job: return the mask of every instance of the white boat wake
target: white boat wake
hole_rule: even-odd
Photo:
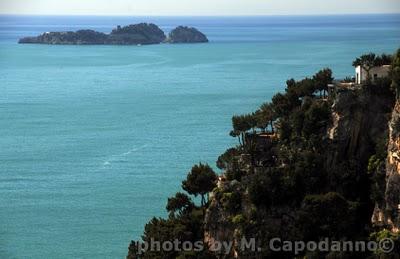
[[[146,144],[139,147],[134,148],[126,152],[119,154],[115,155],[111,155],[111,157],[107,160],[103,162],[103,168],[105,168],[112,165],[112,163],[119,162],[127,162],[127,157],[133,153],[134,153],[147,147],[148,145]]]

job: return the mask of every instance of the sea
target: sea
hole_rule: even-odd
[[[215,162],[220,154],[238,142],[229,135],[232,116],[253,111],[279,91],[284,91],[286,80],[290,78],[300,79],[312,75],[320,69],[328,67],[333,70],[335,79],[354,76],[353,59],[364,53],[394,53],[400,46],[400,14],[382,15],[290,16],[219,17],[41,16],[0,15],[0,258],[125,258],[130,240],[140,238],[146,223],[153,217],[167,217],[165,209],[167,198],[181,190],[181,182],[194,163],[210,163],[218,173]],[[39,35],[44,32],[86,29],[109,32],[118,25],[126,25],[141,22],[155,22],[167,33],[178,25],[194,26],[206,34],[211,42],[207,44],[166,44],[142,46],[87,46],[25,45],[17,44],[19,37]]]

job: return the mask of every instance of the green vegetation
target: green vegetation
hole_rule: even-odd
[[[328,84],[333,82],[332,71],[328,68],[324,68],[311,77],[300,80],[288,79],[285,92],[276,94],[271,101],[263,104],[253,113],[233,116],[231,136],[238,139],[238,145],[229,149],[217,158],[217,167],[224,171],[223,180],[217,184],[217,176],[209,164],[194,165],[181,187],[189,194],[201,197],[201,206],[196,206],[187,194],[177,193],[175,197],[168,199],[167,210],[170,214],[168,219],[154,219],[146,225],[143,240],[171,240],[175,239],[194,241],[204,239],[204,232],[208,226],[218,227],[221,221],[227,223],[218,231],[226,231],[230,238],[256,238],[259,246],[265,249],[272,237],[280,237],[284,240],[292,240],[317,241],[327,237],[336,240],[367,240],[381,238],[382,233],[370,234],[376,231],[370,224],[370,219],[375,202],[383,201],[384,170],[387,145],[387,137],[385,132],[379,132],[381,138],[371,139],[368,133],[356,135],[355,140],[348,134],[357,134],[346,128],[341,140],[330,139],[327,133],[333,123],[333,98],[326,98]],[[370,100],[371,96],[380,95],[391,100],[394,94],[379,87],[383,82],[376,82],[378,89],[375,94],[365,88],[355,90],[341,98],[360,98],[359,103],[342,102],[348,111],[368,109],[369,104],[364,104],[362,100]],[[137,255],[137,247],[133,242],[129,249],[129,258],[216,258],[207,251],[199,252],[146,252],[142,256]],[[388,63],[392,58],[387,55],[377,56],[373,53],[359,57],[353,64],[363,66],[368,72],[371,66]],[[260,252],[238,254],[244,258],[293,258],[295,254],[274,252],[267,249]],[[297,257],[318,258],[353,258],[354,254],[344,252],[339,255],[323,253],[316,255],[306,251]],[[393,68],[391,75],[392,84],[398,89],[400,72]],[[393,59],[393,64],[400,67],[399,51]],[[350,112],[351,119],[342,127],[347,127],[358,118],[353,119]],[[212,202],[208,202],[207,195],[212,191],[213,195]],[[358,258],[364,258],[372,254],[363,254]],[[205,218],[207,209],[211,216]]]
[[[241,214],[239,214],[235,216],[232,219],[232,223],[236,225],[239,225],[244,223],[245,221],[246,223],[246,220],[244,216]]]
[[[399,49],[394,56],[392,61],[391,74],[392,83],[391,84],[392,89],[396,92],[396,97],[397,99],[400,98],[400,49]]]
[[[306,195],[303,201],[301,209],[299,211],[299,219],[305,239],[303,240],[313,240],[326,237],[334,238],[335,240],[339,240],[344,237],[355,237],[358,233],[357,218],[355,218],[357,209],[357,203],[350,202],[341,195],[334,192],[330,192],[322,195]]]
[[[323,92],[324,98],[328,89],[328,84],[329,84],[333,81],[332,72],[329,68],[325,68],[317,73],[317,74],[313,76],[313,79],[314,81],[318,91]]]
[[[382,251],[382,249],[378,249],[375,253],[376,258],[388,259],[393,258],[398,258],[398,257],[400,253],[400,237],[399,233],[393,233],[387,230],[388,229],[384,229],[377,232],[374,232],[370,234],[370,240],[376,241],[379,242],[385,239],[389,239],[393,240],[394,244],[394,250],[389,253]]]
[[[189,212],[194,208],[194,204],[191,200],[186,194],[178,192],[175,196],[176,197],[168,198],[166,209],[170,214],[171,216],[175,216],[175,213],[178,212],[178,215],[181,216]]]
[[[256,118],[255,117],[257,124],[257,128],[261,129],[262,133],[266,131],[269,126],[272,133],[276,132],[275,131],[274,128],[274,124],[273,124],[276,119],[276,114],[273,105],[270,103],[264,103],[260,108],[255,114]]]
[[[216,175],[210,166],[206,164],[199,163],[198,165],[194,165],[192,169],[189,173],[186,180],[182,181],[182,186],[187,192],[196,196],[201,195],[201,206],[196,206],[189,196],[183,193],[178,192],[175,196],[168,199],[166,208],[169,213],[169,219],[153,218],[150,222],[146,224],[144,233],[142,237],[142,241],[151,244],[152,241],[161,242],[178,240],[182,243],[188,241],[193,244],[197,241],[202,241],[204,237],[203,233],[205,210],[208,205],[206,201],[205,196],[215,188],[216,184]],[[196,251],[195,249],[188,251],[181,249],[181,251],[165,251],[161,249],[143,250],[139,243],[132,241],[129,247],[129,252],[127,258],[132,259],[150,259],[157,258],[164,259],[187,258],[199,258],[210,259],[216,258],[207,251]]]
[[[393,126],[393,137],[398,137],[400,134],[400,118],[398,118],[394,121]]]
[[[222,194],[222,196],[221,201],[224,208],[228,211],[234,213],[240,210],[241,206],[241,193],[237,192],[226,192]]]
[[[182,188],[190,194],[197,196],[200,195],[201,197],[201,207],[205,206],[206,202],[207,202],[206,195],[214,189],[216,185],[217,176],[211,167],[207,164],[198,163],[200,165],[194,165],[191,170],[187,176],[187,179],[182,182]]]

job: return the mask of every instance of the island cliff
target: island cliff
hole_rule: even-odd
[[[175,43],[186,43],[209,42],[205,35],[194,28],[183,27],[181,26],[173,30],[168,41],[163,31],[156,24],[140,23],[140,24],[130,25],[123,27],[119,26],[111,31],[110,35],[92,30],[79,30],[75,32],[70,31],[66,32],[47,32],[35,37],[25,37],[20,39],[18,43],[25,44],[45,44],[68,45],[136,45],[159,44],[164,42]]]
[[[154,218],[145,226],[143,241],[156,240],[162,242],[177,240],[191,242],[202,241],[205,249],[184,251],[180,250],[142,250],[138,243],[132,242],[129,247],[128,258],[290,258],[397,258],[400,254],[399,217],[400,195],[400,50],[390,59],[391,69],[389,76],[373,80],[369,79],[361,84],[333,81],[332,71],[326,67],[313,76],[299,81],[288,79],[284,93],[279,93],[253,113],[233,116],[231,136],[238,139],[238,145],[229,149],[217,159],[217,167],[224,172],[218,177],[210,166],[204,164],[194,165],[181,185],[186,194],[179,193],[168,199],[167,208],[169,215],[168,219]],[[272,250],[269,242],[276,238],[287,241],[318,242],[322,240],[349,240],[379,243],[383,240],[391,240],[393,247],[389,252],[378,248],[373,251],[323,250]],[[382,63],[383,57],[368,54],[360,57],[361,63]],[[249,247],[243,249],[243,240],[253,240],[256,250]],[[201,205],[196,205],[187,194],[202,197]],[[228,247],[220,247],[221,243],[232,244]],[[329,89],[329,96],[324,95]]]

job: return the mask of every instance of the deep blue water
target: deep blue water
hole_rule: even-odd
[[[0,258],[122,258],[126,255],[129,240],[138,238],[146,222],[153,216],[165,216],[165,200],[179,190],[181,181],[193,164],[200,161],[214,163],[219,154],[237,142],[228,136],[231,115],[252,111],[278,91],[283,91],[286,79],[310,76],[320,68],[331,67],[337,79],[353,75],[352,61],[356,56],[368,51],[393,53],[400,45],[400,15],[358,15],[350,16],[201,17],[112,17],[0,16]],[[17,45],[18,38],[48,31],[75,30],[87,28],[108,32],[118,24],[123,25],[138,22],[155,22],[167,32],[177,25],[194,25],[207,34],[211,42],[207,44],[189,45],[116,46],[73,46]]]

